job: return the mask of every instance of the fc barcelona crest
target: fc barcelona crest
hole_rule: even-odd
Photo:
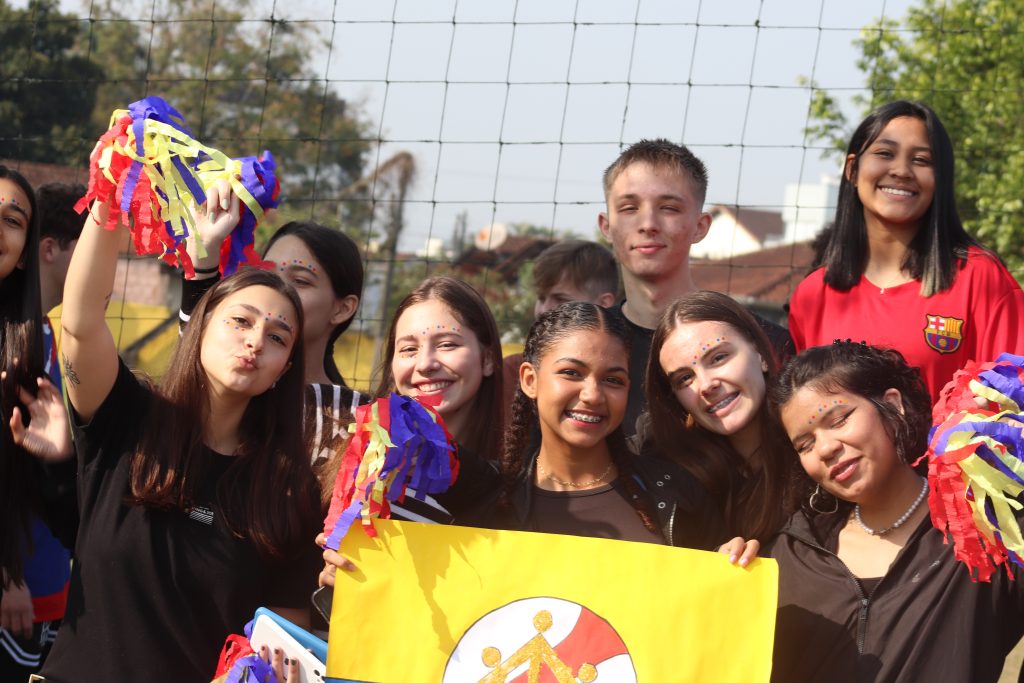
[[[964,321],[957,318],[926,314],[926,326],[923,330],[926,342],[930,347],[941,354],[952,353],[958,349],[962,340],[962,329]]]

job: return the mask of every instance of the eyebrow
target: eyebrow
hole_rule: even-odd
[[[666,193],[657,196],[656,199],[661,200],[668,200],[677,201],[683,203],[687,202],[687,198],[680,194]],[[615,198],[617,202],[626,201],[635,201],[641,197],[636,193],[626,193]]]
[[[307,264],[299,264],[289,263],[287,264],[278,264],[278,267],[286,271],[294,271],[296,270],[308,273],[318,277],[317,271]]]
[[[730,344],[730,342],[726,339],[710,347],[698,357],[702,359],[708,355],[717,350],[724,345]],[[683,365],[667,373],[668,377],[670,379],[680,372],[690,368],[692,364],[690,365]]]
[[[270,318],[269,322],[281,328],[290,333],[292,333],[293,329],[291,325],[285,321],[279,318]],[[257,316],[264,316],[266,314],[258,308],[249,304],[243,303],[238,303],[233,305],[243,308]]]
[[[899,143],[897,141],[886,138],[879,138],[875,140],[875,143],[880,143],[889,145],[894,146],[899,146]],[[917,146],[910,148],[914,151],[924,151],[931,152],[931,146]]]
[[[566,362],[583,367],[587,368],[591,367],[581,360],[571,357],[563,357],[554,361],[557,363],[562,362]],[[628,370],[621,366],[615,366],[607,369],[607,372],[619,372],[628,374]]]
[[[833,405],[821,413],[817,415],[817,423],[819,423],[824,419],[828,417],[840,408],[849,407],[849,404],[843,403],[839,404]],[[794,443],[799,439],[803,437],[809,436],[809,432],[804,430],[789,440]]]
[[[427,331],[430,332],[436,332],[437,334],[432,336],[447,336],[445,335],[456,336],[462,339],[463,335],[460,331],[454,331],[449,328],[441,330],[436,330],[436,325],[432,331],[428,326]],[[396,337],[396,342],[405,339],[416,339],[419,335],[414,332]]]
[[[28,220],[30,219],[28,212],[18,204],[12,201],[13,202],[7,202],[2,206],[7,206],[11,208],[11,209],[20,213]]]

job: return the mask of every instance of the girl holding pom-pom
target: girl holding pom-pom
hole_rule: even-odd
[[[1007,654],[1024,633],[1024,597],[1019,566],[1008,566],[1016,581],[1000,570],[989,582],[976,582],[929,520],[928,483],[911,465],[925,452],[930,424],[930,398],[918,372],[896,352],[845,341],[805,350],[784,368],[770,395],[804,471],[804,509],[794,514],[777,538],[767,546],[767,555],[778,560],[780,580],[773,681],[997,681]]]
[[[62,319],[62,360],[74,423],[81,516],[67,615],[42,675],[49,681],[207,680],[215,668],[220,645],[262,605],[268,605],[300,624],[308,621],[308,601],[318,564],[317,554],[306,551],[319,523],[318,494],[302,432],[303,309],[294,290],[273,273],[249,268],[218,283],[200,299],[160,388],[138,380],[120,360],[103,316],[113,281],[121,228],[106,231],[107,205],[95,203],[68,271]]]
[[[312,461],[321,465],[334,450],[346,424],[350,422],[356,407],[368,399],[366,395],[349,387],[334,361],[335,343],[349,327],[359,306],[364,273],[360,252],[356,244],[340,230],[309,221],[291,221],[275,231],[266,246],[263,256],[280,276],[295,288],[302,303],[305,321],[303,329],[307,415],[312,433]],[[183,281],[181,320],[188,320],[197,301],[219,278],[219,261],[223,243],[239,223],[241,203],[226,181],[218,181],[208,188],[206,204],[196,212],[196,230],[187,243],[187,250],[195,268],[195,276]]]

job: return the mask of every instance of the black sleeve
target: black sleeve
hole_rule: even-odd
[[[312,593],[318,588],[318,576],[323,566],[322,551],[314,542],[316,530],[311,530],[293,552],[280,559],[267,560],[271,563],[267,591],[263,604],[268,607],[309,608]]]
[[[72,432],[79,463],[79,470],[90,465],[99,456],[119,457],[136,444],[141,428],[141,423],[152,398],[151,393],[119,358],[118,375],[112,388],[89,423],[84,423],[72,408]]]
[[[679,464],[662,456],[655,451],[651,442],[647,440],[641,448],[641,455],[636,457],[633,461],[638,469],[646,470],[649,475],[653,471],[669,473],[678,499],[676,522],[673,526],[673,534],[672,545],[702,550],[714,550],[729,538],[720,506],[716,505],[704,488],[692,474]]]
[[[187,323],[198,302],[206,292],[219,282],[220,278],[217,274],[216,276],[202,279],[182,279],[182,284],[181,305],[179,313],[179,333]]]
[[[36,480],[38,482],[43,509],[43,518],[48,527],[65,548],[74,548],[78,525],[77,460],[73,457],[65,462],[50,464],[35,460],[37,473]]]
[[[433,497],[457,519],[465,513],[480,506],[482,502],[493,496],[501,485],[501,476],[496,463],[482,458],[472,451],[459,446],[460,467],[458,476],[454,484],[445,492]]]

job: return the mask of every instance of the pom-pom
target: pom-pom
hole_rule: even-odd
[[[1005,565],[1010,576],[1008,560],[1023,568],[1024,541],[1016,514],[1023,508],[1017,498],[1024,489],[1024,415],[1021,410],[1024,399],[1024,357],[1004,353],[993,363],[972,363],[956,374],[943,390],[933,412],[933,425],[929,438],[928,460],[930,491],[929,503],[933,525],[953,541],[955,558],[965,562],[975,580],[990,581],[998,565]]]
[[[325,547],[337,550],[342,539],[357,517],[361,518],[364,531],[371,537],[377,536],[372,524],[372,518],[389,518],[391,501],[402,501],[407,490],[420,501],[428,494],[436,494],[447,490],[458,476],[458,463],[454,441],[434,408],[426,401],[392,394],[356,409],[355,422],[347,427],[351,435],[344,452],[337,476],[330,509],[325,522]]]
[[[193,138],[180,113],[159,97],[148,97],[113,113],[108,131],[101,136],[90,158],[90,178],[86,194],[75,207],[80,213],[96,199],[109,205],[110,210],[106,228],[112,229],[119,224],[129,226],[137,254],[158,254],[170,264],[182,266],[190,278],[194,272],[183,242],[195,228],[190,206],[204,204],[208,188],[220,178],[227,178],[246,208],[239,224],[233,231],[221,258],[220,270],[228,275],[242,262],[261,263],[252,248],[255,226],[269,208],[277,207],[279,190],[273,158],[266,152],[259,158],[231,159],[218,150],[204,146]]]

